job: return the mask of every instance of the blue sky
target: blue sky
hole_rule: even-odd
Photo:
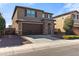
[[[77,2],[76,4],[70,3],[0,3],[0,11],[5,19],[6,21],[6,27],[10,24],[12,24],[12,19],[11,19],[15,6],[23,6],[35,8],[44,10],[44,11],[52,13],[55,15],[58,15],[63,13],[68,12],[72,10],[79,10],[79,4]]]

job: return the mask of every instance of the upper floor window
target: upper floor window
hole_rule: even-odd
[[[48,18],[51,18],[51,16],[52,15],[48,14]]]
[[[45,16],[44,12],[42,15],[43,19]]]
[[[27,9],[27,12],[24,12],[28,15],[26,16],[31,16],[35,17],[35,10]]]
[[[73,14],[72,13],[72,18],[75,19],[75,15]]]
[[[48,18],[48,14],[45,14],[45,18]]]
[[[49,14],[42,14],[42,17],[45,18],[51,18],[51,15]]]
[[[31,10],[31,16],[35,16],[35,10]]]

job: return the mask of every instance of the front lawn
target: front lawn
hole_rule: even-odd
[[[79,39],[79,35],[64,35],[63,38],[66,39]]]

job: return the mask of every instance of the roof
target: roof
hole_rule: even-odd
[[[49,14],[53,14],[54,13],[44,12],[45,13]]]
[[[69,14],[76,12],[79,13],[77,10],[73,11],[72,11],[65,13],[52,17],[55,18],[59,17]]]
[[[27,7],[20,6],[16,6],[13,13],[12,18],[12,20],[17,9],[18,8],[25,8],[35,10],[45,12],[43,10],[33,8]],[[53,14],[52,13],[44,12],[49,14]]]

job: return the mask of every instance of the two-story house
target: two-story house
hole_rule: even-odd
[[[74,21],[73,29],[72,29],[75,34],[79,35],[79,12],[77,11],[72,11],[59,15],[55,16],[52,18],[56,21],[54,22],[55,24],[55,29],[60,29],[62,33],[65,33],[65,30],[63,28],[65,19],[68,17],[72,17],[72,18]]]
[[[36,34],[53,34],[53,30],[54,26],[52,16],[53,14],[52,13],[44,12],[43,10],[31,8],[28,7],[16,6],[14,12],[13,11],[12,22],[12,28],[14,28],[16,33],[19,35],[23,35],[32,34],[38,35]]]

